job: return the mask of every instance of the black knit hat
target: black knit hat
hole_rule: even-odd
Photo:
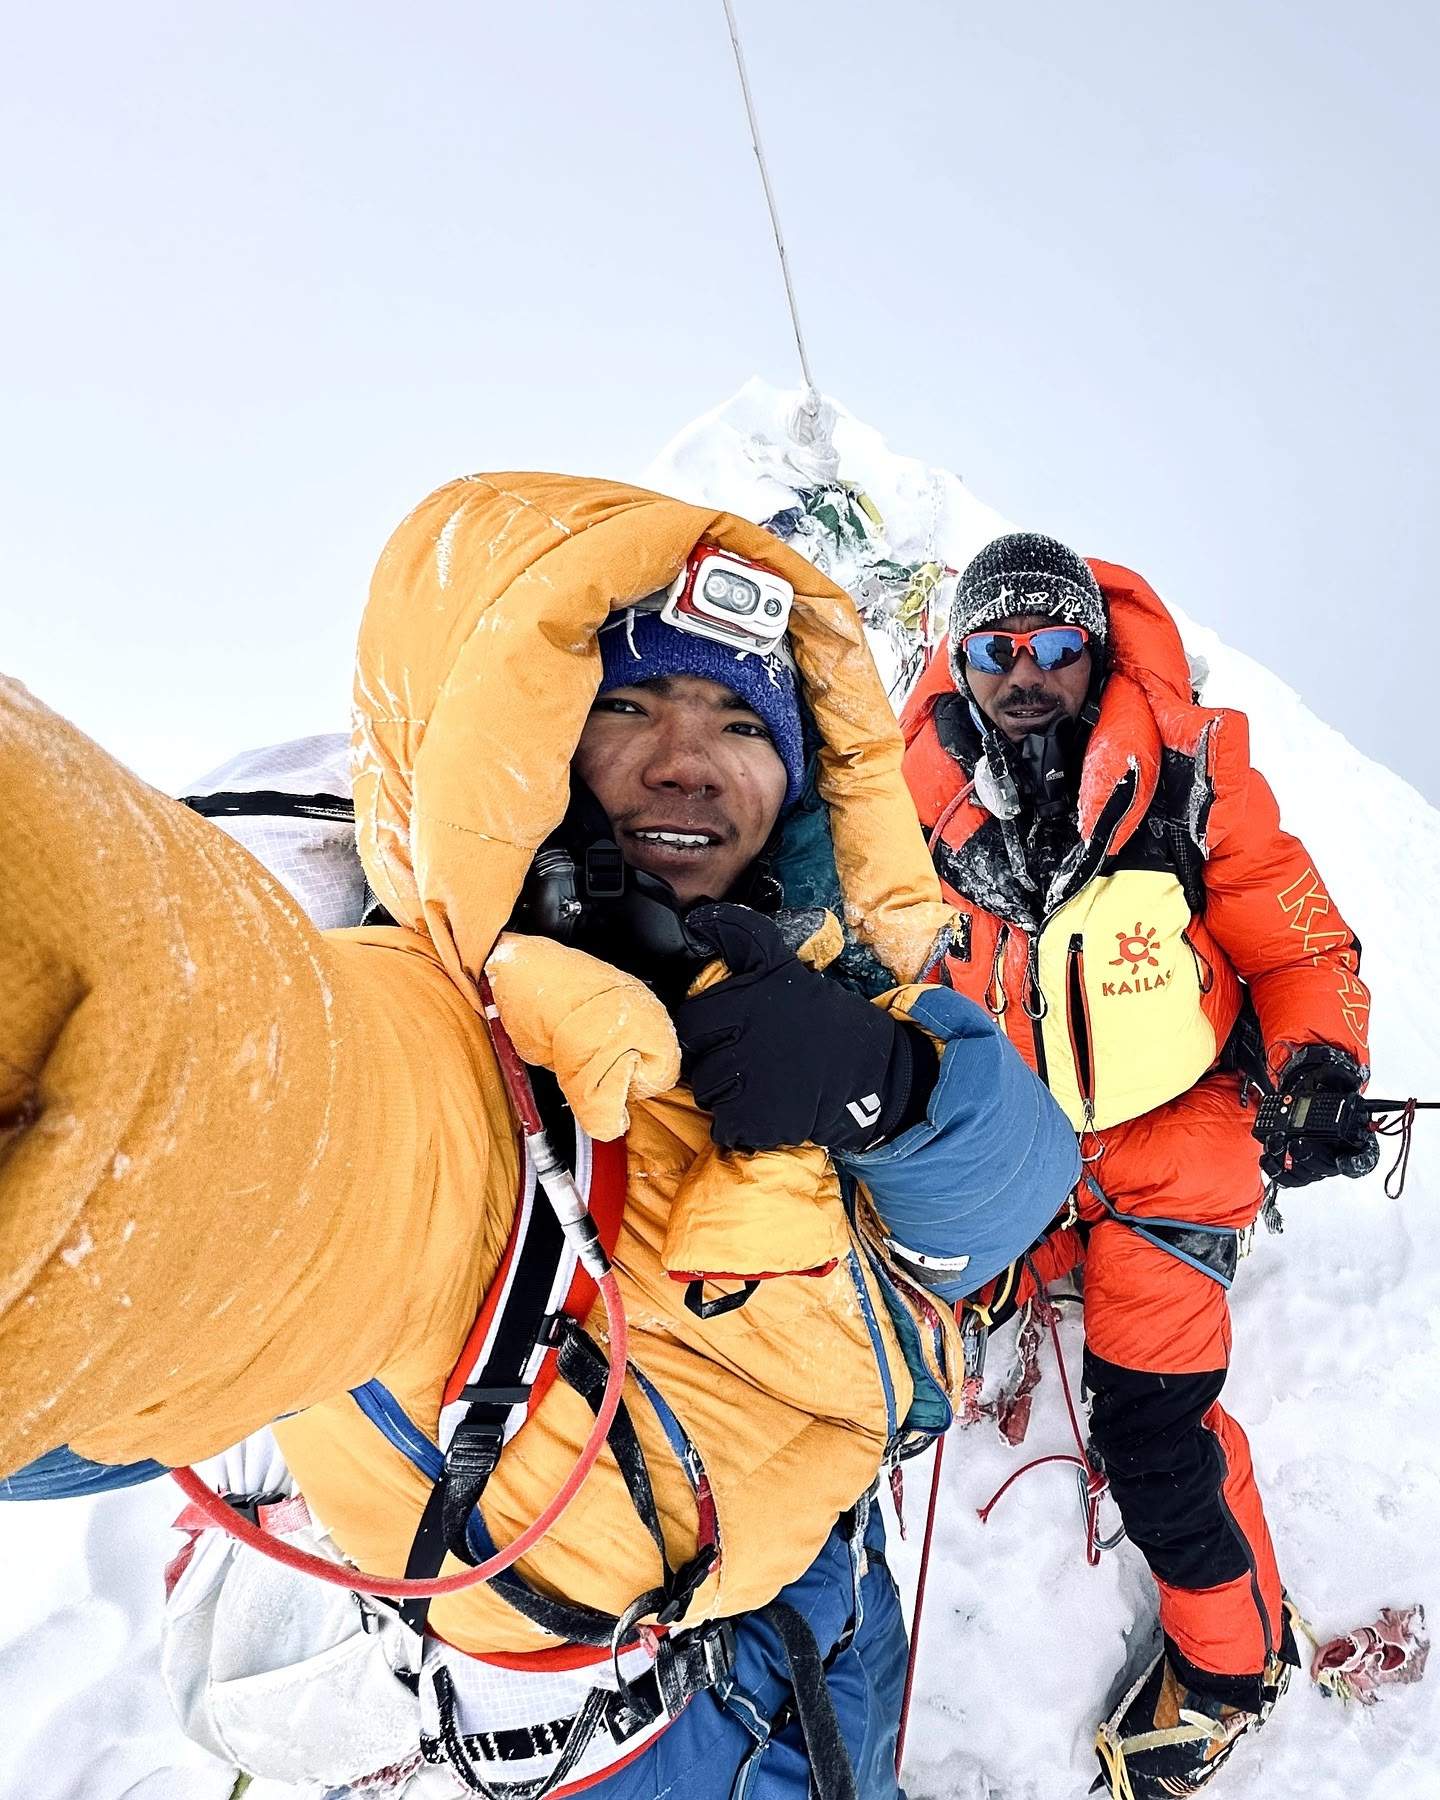
[[[972,559],[960,576],[949,617],[950,661],[957,684],[963,686],[960,647],[963,636],[1010,615],[1038,613],[1085,628],[1097,645],[1103,645],[1108,631],[1108,616],[1103,592],[1086,562],[1058,540],[1036,533],[1013,533],[993,540]]]

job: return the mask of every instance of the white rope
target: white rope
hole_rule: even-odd
[[[812,375],[803,338],[798,309],[776,202],[762,145],[757,116],[750,88],[737,24],[731,0],[723,0],[724,7],[750,128],[753,149],[758,163],[780,262],[796,345],[807,391],[803,410],[813,418],[819,414],[820,396]]]

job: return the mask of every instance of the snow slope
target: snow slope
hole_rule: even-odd
[[[1371,1618],[1380,1605],[1440,1598],[1440,1257],[1427,1226],[1440,1198],[1440,1121],[1421,1120],[1410,1182],[1401,1201],[1387,1200],[1380,1179],[1311,1189],[1287,1202],[1283,1237],[1260,1236],[1234,1287],[1236,1356],[1226,1401],[1249,1430],[1285,1575],[1304,1612],[1323,1636]],[[1154,1613],[1147,1573],[1126,1546],[1086,1567],[1072,1473],[1048,1466],[1021,1480],[982,1528],[974,1510],[1028,1457],[1071,1447],[1056,1375],[1047,1355],[1027,1444],[1017,1453],[986,1423],[949,1439],[906,1772],[911,1800],[1070,1800],[1095,1772],[1089,1739],[1132,1629]],[[95,1501],[0,1508],[0,1800],[226,1800],[234,1775],[188,1744],[170,1722],[155,1663],[161,1574],[178,1497],[164,1483]],[[1250,713],[1254,753],[1366,946],[1365,973],[1374,991],[1375,1092],[1440,1095],[1440,1050],[1430,1022],[1440,965],[1440,814],[1391,772],[1361,757],[1278,679],[1182,617],[1187,646],[1210,663],[1206,700]],[[1231,1800],[1334,1795],[1350,1800],[1440,1800],[1440,1672],[1368,1713],[1342,1709],[1300,1680],[1265,1732],[1239,1749],[1216,1790]],[[756,382],[679,434],[644,475],[650,485],[762,519],[790,503],[815,464],[786,461],[787,426],[796,397]],[[864,488],[882,512],[893,556],[959,565],[1009,523],[974,499],[955,476],[891,453],[878,433],[840,411],[834,431],[842,475]],[[929,1461],[907,1468],[909,1542],[891,1546],[903,1586],[913,1586]],[[1079,1322],[1067,1315],[1062,1334],[1071,1368],[1079,1366]],[[255,1783],[249,1800],[277,1800],[293,1791]],[[991,1345],[992,1379],[1004,1374],[1008,1342]],[[1124,544],[1076,547],[1123,563]],[[1166,597],[1202,614],[1205,595]]]

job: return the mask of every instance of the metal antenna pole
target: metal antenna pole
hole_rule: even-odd
[[[757,159],[780,262],[796,345],[807,390],[808,412],[818,411],[819,395],[810,367],[802,333],[795,293],[779,218],[777,205],[761,140],[758,120],[749,83],[737,24],[731,0],[723,0],[724,8],[748,118],[753,148]]]

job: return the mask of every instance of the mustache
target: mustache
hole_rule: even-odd
[[[1028,687],[1015,690],[1006,696],[1000,707],[1002,712],[1045,705],[1055,705],[1059,703],[1055,695],[1042,687]]]

